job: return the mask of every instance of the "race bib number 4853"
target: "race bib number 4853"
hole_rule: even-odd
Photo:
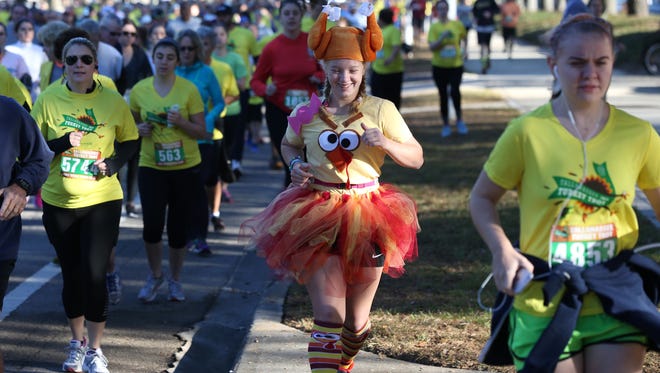
[[[568,260],[574,265],[586,268],[607,261],[615,256],[617,243],[616,228],[613,223],[604,225],[590,226],[558,226],[553,233],[553,238],[551,248],[551,257],[552,265],[556,265]]]

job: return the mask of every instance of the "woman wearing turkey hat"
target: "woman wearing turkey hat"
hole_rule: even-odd
[[[291,171],[292,182],[290,187],[278,195],[264,211],[242,225],[242,234],[252,235],[250,245],[266,258],[268,265],[279,274],[291,276],[306,286],[313,306],[314,324],[308,347],[309,364],[313,372],[351,372],[355,356],[362,346],[370,331],[369,315],[382,273],[398,278],[403,272],[404,262],[413,260],[418,256],[416,235],[419,230],[415,201],[394,186],[377,182],[386,154],[402,167],[418,169],[423,165],[423,152],[395,106],[389,101],[367,95],[365,88],[365,75],[368,65],[382,46],[382,35],[373,13],[369,13],[366,32],[352,27],[333,27],[326,31],[326,24],[331,8],[323,12],[309,32],[308,46],[322,63],[327,77],[322,98],[312,95],[310,101],[297,106],[288,119],[289,125],[282,143],[282,154]]]

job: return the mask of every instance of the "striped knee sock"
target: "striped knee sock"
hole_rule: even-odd
[[[355,357],[365,342],[370,332],[371,326],[370,320],[366,324],[361,330],[353,331],[344,326],[341,333],[342,351],[342,356],[339,371],[344,372],[350,372],[353,367]]]
[[[342,349],[339,343],[342,330],[342,324],[315,320],[314,323],[310,341],[308,345],[308,357],[311,370],[314,373],[336,373],[341,359]]]

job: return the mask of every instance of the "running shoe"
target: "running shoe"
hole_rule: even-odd
[[[169,280],[168,278],[169,300],[171,301],[178,302],[182,302],[186,299],[184,294],[182,290],[182,286],[180,282],[174,280],[174,279],[170,278]]]
[[[145,284],[138,294],[138,299],[144,303],[148,303],[154,301],[157,295],[157,291],[164,281],[164,276],[162,275],[158,278],[155,277],[150,273]]]
[[[194,247],[190,248],[189,251],[198,255],[199,256],[203,257],[207,257],[212,255],[212,251],[210,250],[209,246],[205,240],[201,239],[196,239]]]
[[[221,218],[213,216],[211,218],[211,222],[213,226],[214,232],[219,232],[225,229],[225,226]]]
[[[458,120],[456,124],[457,128],[457,132],[461,135],[467,135],[468,133],[468,129],[465,123],[461,120]]]
[[[88,350],[85,355],[83,367],[84,372],[91,373],[110,373],[107,367],[108,361],[106,357],[102,353],[101,348],[96,350]]]
[[[193,239],[186,244],[185,248],[190,252],[196,253],[197,249],[198,241],[198,239]]]
[[[65,349],[68,353],[68,356],[62,366],[62,371],[69,372],[83,372],[83,364],[87,348],[86,345],[86,340],[83,339],[83,341],[71,340],[69,346]]]
[[[106,283],[108,294],[108,300],[110,304],[115,305],[119,303],[121,299],[122,291],[122,286],[120,277],[118,271],[114,271],[116,272],[106,274]]]
[[[448,137],[450,136],[452,131],[450,126],[448,125],[444,125],[441,132],[441,136],[444,138]]]
[[[139,216],[136,209],[135,205],[131,204],[127,204],[126,207],[126,215],[130,218],[138,218]]]

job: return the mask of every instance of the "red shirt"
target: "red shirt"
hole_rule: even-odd
[[[323,83],[325,76],[320,65],[307,46],[308,33],[302,32],[296,39],[290,39],[284,35],[280,35],[267,44],[258,60],[257,66],[250,83],[250,87],[256,95],[261,96],[269,102],[276,105],[288,114],[298,103],[307,101],[313,92],[317,92],[318,85],[310,81],[310,77],[315,76]],[[270,96],[265,95],[269,77],[277,88],[276,92]]]

